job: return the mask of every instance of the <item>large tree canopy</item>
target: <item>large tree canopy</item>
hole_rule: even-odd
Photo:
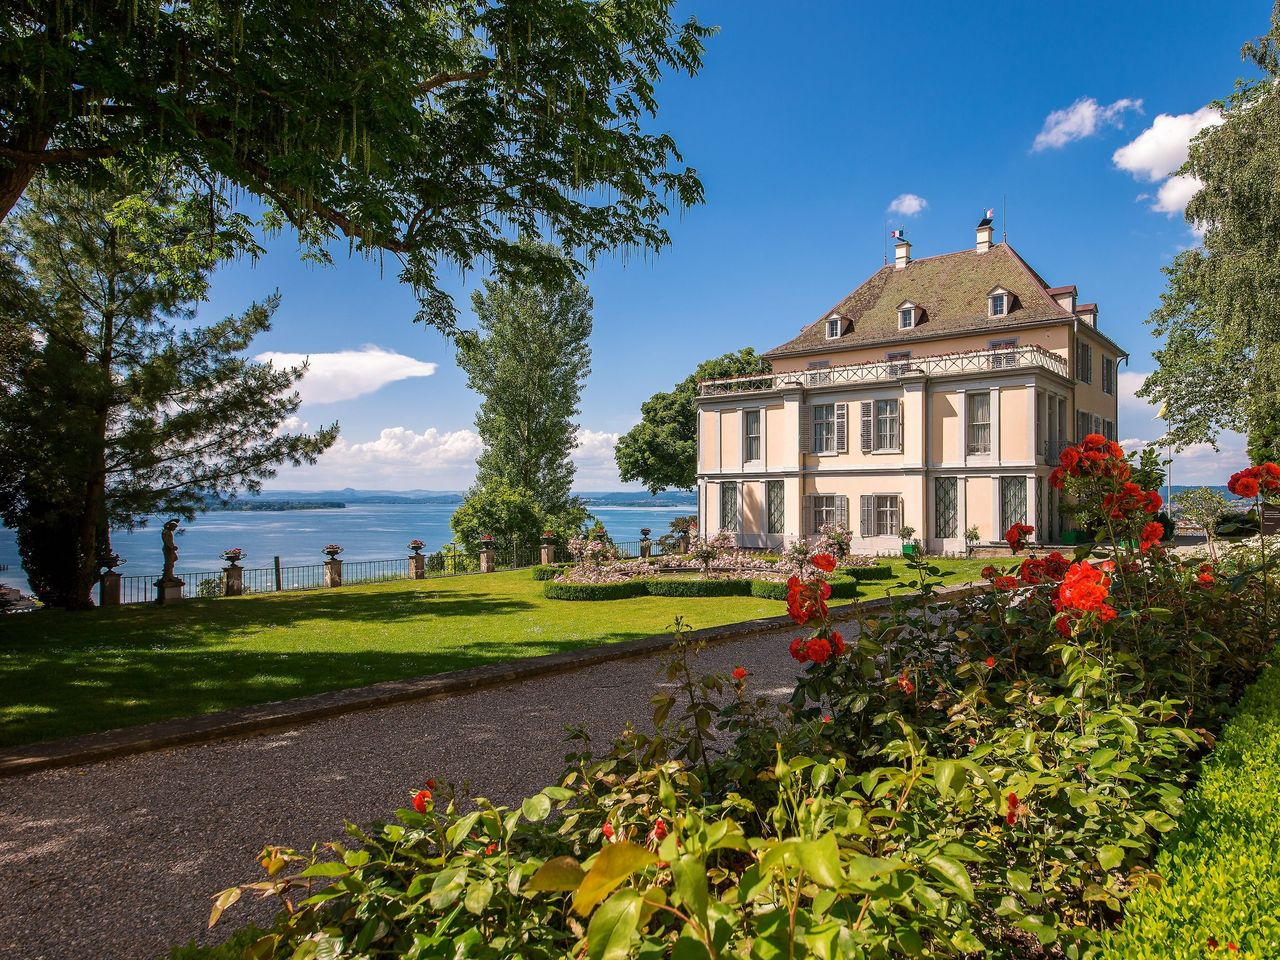
[[[671,391],[656,393],[641,406],[642,421],[618,440],[615,455],[621,479],[625,482],[640,481],[654,494],[669,488],[692,490],[696,485],[697,461],[697,430],[696,401],[699,381],[706,379],[739,376],[771,371],[771,364],[750,348],[703,362]]]
[[[669,204],[700,203],[703,189],[693,170],[685,169],[673,139],[643,126],[658,111],[654,88],[665,71],[697,72],[709,28],[672,18],[673,0],[306,0],[14,0],[0,14],[0,218],[8,213],[39,170],[85,183],[102,172],[105,159],[176,157],[216,193],[250,192],[269,204],[268,225],[293,224],[312,255],[325,258],[324,242],[340,234],[358,251],[394,253],[422,302],[419,319],[450,329],[453,303],[435,284],[438,265],[484,263],[501,275],[528,267],[551,279],[581,264],[514,241],[516,234],[551,236],[583,262],[613,247],[663,248],[669,240],[660,222]]]
[[[1179,174],[1195,177],[1203,184],[1187,207],[1186,218],[1204,229],[1203,246],[1182,252],[1166,270],[1169,284],[1149,322],[1166,343],[1154,353],[1160,368],[1149,377],[1138,394],[1162,405],[1171,440],[1178,445],[1214,440],[1222,429],[1248,431],[1253,449],[1269,449],[1280,400],[1280,190],[1280,4],[1273,13],[1271,32],[1243,48],[1244,59],[1259,69],[1262,77],[1238,83],[1234,95],[1217,105],[1223,110],[1223,124],[1205,130],[1191,145],[1189,159]]]
[[[154,171],[142,193],[132,176],[120,175],[111,188],[90,192],[65,184],[41,183],[29,193],[19,216],[8,222],[0,264],[0,344],[4,345],[0,391],[0,517],[14,530],[32,586],[43,601],[58,606],[83,606],[110,546],[109,529],[130,528],[155,512],[190,516],[212,497],[233,495],[240,488],[256,489],[283,462],[310,463],[336,439],[336,425],[309,436],[281,429],[300,402],[294,387],[302,368],[277,369],[245,358],[253,338],[269,328],[276,296],[206,327],[194,324],[195,304],[206,297],[210,273],[222,260],[252,245],[241,221],[210,205],[173,170]]]

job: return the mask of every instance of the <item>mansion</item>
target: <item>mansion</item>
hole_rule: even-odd
[[[962,552],[967,529],[976,528],[979,543],[998,541],[1014,521],[1035,525],[1034,541],[1055,542],[1064,531],[1058,492],[1046,483],[1063,447],[1092,432],[1116,439],[1118,362],[1128,355],[1101,331],[1096,303],[1078,303],[1075,285],[1050,287],[1007,242],[993,243],[993,226],[984,218],[972,249],[913,260],[909,241],[896,242],[893,264],[887,264],[791,340],[767,352],[773,373],[702,381],[698,399],[698,527],[706,538],[730,530],[745,547],[775,547],[817,534],[825,523],[845,523],[855,535],[854,552],[896,552],[905,527],[931,552]]]

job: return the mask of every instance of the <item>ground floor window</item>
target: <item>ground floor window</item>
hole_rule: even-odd
[[[832,495],[816,495],[811,498],[812,504],[811,508],[812,520],[810,533],[820,533],[824,525],[839,523],[839,497]]]
[[[784,482],[780,480],[771,480],[766,482],[767,520],[767,533],[772,534],[783,534],[785,529],[785,501]]]
[[[897,536],[901,527],[901,497],[895,495],[863,495],[860,500],[861,514],[861,536]]]
[[[1027,520],[1027,481],[1025,477],[1000,477],[1001,524],[1000,535],[1015,523],[1025,524]]]
[[[935,477],[934,501],[935,525],[934,537],[939,538],[955,538],[958,534],[958,477]]]
[[[738,484],[734,483],[721,483],[720,488],[720,530],[738,533],[739,523]]]

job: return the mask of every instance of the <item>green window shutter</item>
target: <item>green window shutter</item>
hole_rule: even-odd
[[[836,403],[835,408],[835,419],[836,449],[837,453],[848,453],[848,403]]]
[[[868,452],[873,451],[874,437],[874,406],[872,402],[861,402],[861,451]]]
[[[875,534],[875,503],[874,496],[863,494],[860,498],[860,533],[862,537],[869,537]]]

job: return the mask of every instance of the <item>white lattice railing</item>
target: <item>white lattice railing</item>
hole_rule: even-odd
[[[774,374],[765,374],[706,380],[700,383],[701,396],[709,396],[773,390],[795,382],[807,387],[878,382],[900,379],[905,375],[916,372],[929,376],[938,376],[1032,367],[1039,367],[1064,377],[1068,375],[1066,359],[1039,346],[1023,346],[1007,349],[994,349],[928,356],[906,360],[868,362]]]

